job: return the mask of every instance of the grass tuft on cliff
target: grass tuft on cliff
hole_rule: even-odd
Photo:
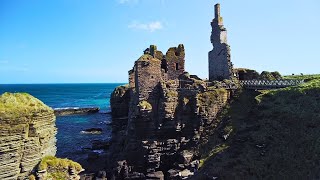
[[[52,156],[45,156],[41,161],[38,166],[38,171],[41,171],[46,170],[48,174],[48,178],[57,179],[68,179],[68,175],[70,170],[72,169],[76,171],[76,172],[80,172],[83,170],[82,166],[78,163],[70,160],[68,159],[63,159]]]
[[[217,155],[213,154],[210,158],[206,159],[204,165],[200,171],[200,175],[194,179],[200,179],[204,177],[217,177],[220,179],[232,179],[235,177],[240,177],[244,179],[320,179],[320,138],[320,75],[309,75],[307,76],[289,76],[283,77],[289,79],[305,79],[306,83],[296,86],[281,89],[256,92],[252,91],[245,91],[231,104],[226,116],[230,116],[230,121],[233,128],[232,134],[224,143],[230,148]],[[216,146],[211,147],[212,151]]]
[[[138,105],[141,109],[146,110],[152,110],[152,105],[148,102],[144,100],[142,101],[140,101]]]
[[[0,119],[16,119],[22,117],[31,117],[38,113],[45,112],[53,112],[53,110],[38,99],[26,93],[10,93],[6,92],[0,96]]]

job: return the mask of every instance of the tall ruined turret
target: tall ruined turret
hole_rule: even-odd
[[[223,24],[223,19],[220,15],[220,4],[216,4],[215,7],[215,17],[211,23],[212,29],[211,38],[211,42],[213,46],[213,50],[209,52],[209,79],[210,81],[217,80],[230,79],[233,75],[233,69],[231,61],[231,52],[230,47],[227,42],[227,31]]]

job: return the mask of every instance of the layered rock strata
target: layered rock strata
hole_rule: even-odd
[[[23,179],[29,175],[30,173],[40,161],[42,157],[49,155],[55,156],[56,152],[56,140],[55,136],[57,132],[57,128],[55,126],[55,117],[52,109],[47,106],[37,99],[28,94],[22,93],[10,94],[12,93],[5,93],[0,96],[0,179],[5,180]]]

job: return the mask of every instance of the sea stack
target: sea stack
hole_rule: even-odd
[[[5,93],[0,96],[0,179],[4,180],[15,179],[23,179],[29,175],[31,171],[33,171],[42,158],[46,156],[55,156],[56,152],[56,137],[57,129],[55,126],[55,120],[54,111],[39,100],[26,93]]]

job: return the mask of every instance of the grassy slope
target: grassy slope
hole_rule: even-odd
[[[220,140],[210,145],[213,151],[223,143],[226,148],[223,149],[217,153],[207,154],[203,154],[205,162],[199,173],[194,179],[205,179],[207,176],[212,177],[220,177],[220,179],[308,179],[319,179],[320,170],[320,75],[306,76],[306,83],[300,86],[270,91],[264,91],[260,94],[257,92],[245,92],[235,101],[231,105],[225,114],[230,118],[224,128],[233,129],[230,137],[224,142]],[[301,76],[285,77],[290,78],[301,79]]]
[[[53,112],[53,110],[42,102],[36,98],[26,93],[5,93],[0,96],[0,120],[3,119],[14,119],[26,117],[32,117],[32,116],[42,112]]]

